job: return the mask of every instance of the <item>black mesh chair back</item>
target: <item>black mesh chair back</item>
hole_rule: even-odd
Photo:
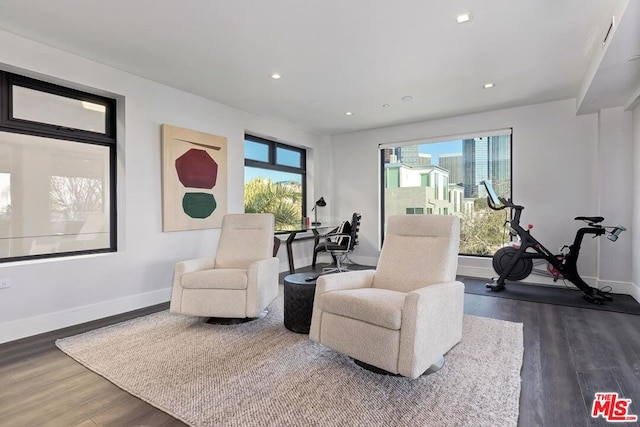
[[[324,240],[315,246],[312,267],[315,268],[317,254],[320,252],[326,252],[330,253],[336,266],[335,268],[325,268],[323,274],[348,270],[341,264],[348,259],[348,255],[359,242],[358,238],[360,229],[361,213],[353,213],[351,222],[345,220],[338,229],[326,235]]]
[[[359,213],[353,213],[351,223],[351,239],[350,244],[349,251],[352,251],[357,244],[359,243],[358,238],[360,228],[361,214]]]

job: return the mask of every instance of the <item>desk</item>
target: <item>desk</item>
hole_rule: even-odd
[[[324,234],[320,234],[319,230],[326,230],[325,234],[338,226],[327,223],[329,225],[322,225],[314,226],[310,225],[305,227],[301,222],[300,226],[295,226],[289,230],[276,230],[274,235],[288,235],[285,242],[286,243],[290,274],[294,274],[295,272],[294,260],[292,246],[294,240],[307,240],[314,239],[314,249],[323,235]],[[300,237],[297,237],[298,233],[310,232],[310,231],[314,234]]]

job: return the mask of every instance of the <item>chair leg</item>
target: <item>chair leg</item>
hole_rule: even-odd
[[[346,253],[342,253],[337,255],[333,254],[332,255],[332,256],[334,260],[335,267],[331,268],[332,267],[324,268],[322,273],[320,274],[326,274],[336,272],[344,272],[349,271],[348,268],[344,267],[342,263],[345,258]]]
[[[423,374],[424,375],[428,375],[432,373],[436,372],[442,368],[445,362],[444,356],[440,356],[440,358],[429,367]]]
[[[317,254],[318,252],[314,250],[312,261],[312,269],[316,270],[315,269],[317,257]]]
[[[346,253],[345,258],[345,260],[344,261],[350,264],[355,265],[360,265],[358,264],[352,260],[350,259],[349,254],[350,253]]]

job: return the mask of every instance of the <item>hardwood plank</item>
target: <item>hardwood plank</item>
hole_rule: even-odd
[[[618,389],[622,398],[631,398],[632,402],[630,406],[630,413],[638,416],[640,421],[640,382],[638,379],[638,370],[634,368],[626,367],[621,368],[617,367],[612,367],[611,371],[619,387]]]
[[[8,375],[4,374],[6,375],[0,375],[0,390],[11,387],[15,385],[15,381]]]
[[[517,309],[518,315],[517,320],[523,323],[524,347],[523,364],[521,374],[522,383],[521,384],[519,425],[524,426],[538,426],[543,425],[544,416],[543,393],[543,382],[541,364],[541,359],[540,314],[540,304],[519,302]]]
[[[620,392],[618,384],[612,370],[608,368],[601,368],[592,370],[585,372],[578,372],[578,377],[583,393],[583,399],[585,407],[585,417],[588,421],[585,426],[605,426],[612,425],[603,418],[593,419],[590,415],[595,394],[597,392],[609,391],[614,392]]]
[[[187,425],[141,400],[131,396],[131,398],[125,400],[119,405],[92,417],[92,421],[102,427],[139,426],[145,425],[152,426],[185,426]]]
[[[572,308],[546,304],[542,304],[540,313],[541,369],[543,380],[543,403],[545,410],[544,414],[543,425],[556,426],[573,426],[580,427],[584,426],[586,410],[574,363],[571,357],[571,352],[563,322],[563,313],[568,311]]]
[[[640,319],[636,316],[620,314],[613,316],[582,309],[578,309],[565,316],[565,323],[568,334],[568,339],[571,349],[586,407],[590,409],[596,392],[617,392],[623,398],[634,398],[640,395],[640,370],[638,370],[638,358],[629,343],[640,339],[640,333],[637,329],[640,325]],[[627,330],[618,326],[622,324],[633,326],[633,330]]]
[[[85,394],[76,396],[70,401],[65,410],[52,416],[47,421],[40,425],[40,427],[47,427],[68,426],[76,424],[83,421],[89,420],[95,425],[96,423],[89,418],[97,413],[104,412],[116,407],[126,400],[134,398],[130,394],[116,387],[115,389],[108,388],[102,389],[96,392],[94,397],[87,400],[83,400],[87,397]],[[101,378],[92,380],[109,382]],[[79,401],[83,402],[80,404],[75,404]]]
[[[48,364],[45,359],[37,369],[42,372],[38,375],[23,375],[19,368],[16,372],[16,377],[21,378],[18,380],[14,380],[14,384],[10,387],[6,387],[0,388],[0,401],[13,398],[16,399],[22,396],[31,394],[34,389],[41,389],[69,380],[78,375],[87,372],[86,368],[71,359],[67,356],[63,355],[66,359],[64,364],[59,363],[53,364]]]
[[[82,385],[87,384],[84,380],[91,377],[92,372],[87,371],[75,376],[72,378],[62,382],[54,384],[48,388],[44,387],[39,387],[32,389],[28,395],[18,395],[6,398],[0,401],[0,426],[4,423],[11,425],[30,425],[25,422],[16,421],[22,419],[31,415],[39,417],[40,424],[48,419],[37,415],[47,412],[48,408],[47,405],[50,405],[60,397],[60,399],[67,399],[77,391]],[[31,425],[35,425],[32,421]]]
[[[44,352],[40,353],[38,357],[33,357],[23,360],[18,360],[0,365],[0,372],[9,375],[16,383],[43,375],[69,366],[69,362],[73,360],[56,348],[52,348]]]

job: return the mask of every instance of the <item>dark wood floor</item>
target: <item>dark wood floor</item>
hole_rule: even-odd
[[[465,295],[465,313],[524,323],[524,359],[521,376],[522,380],[519,426],[581,427],[610,425],[602,419],[591,420],[590,411],[595,391],[617,392],[623,397],[633,399],[630,412],[640,416],[640,316],[475,295]],[[59,351],[54,344],[55,339],[79,333],[167,308],[167,303],[135,312],[0,345],[0,426],[20,427],[27,426],[95,427],[100,426],[185,426],[181,422],[123,391],[106,380],[83,367]],[[500,399],[500,396],[486,396],[487,399]]]

